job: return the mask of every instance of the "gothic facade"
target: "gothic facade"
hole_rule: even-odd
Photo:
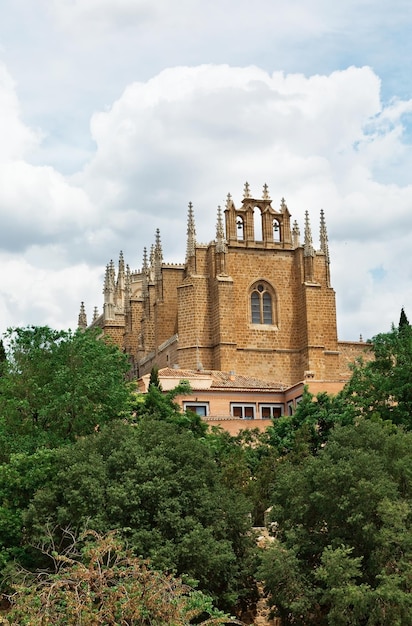
[[[135,377],[141,377],[149,372],[154,364],[161,368],[172,368],[193,371],[223,371],[270,381],[287,389],[308,380],[327,390],[340,385],[349,377],[348,363],[353,361],[366,345],[359,343],[339,342],[337,335],[335,292],[331,285],[328,240],[324,214],[320,212],[319,245],[314,245],[309,216],[306,212],[302,238],[297,221],[291,223],[291,215],[283,198],[278,208],[274,208],[265,184],[260,198],[253,196],[246,182],[241,202],[237,206],[229,193],[223,213],[218,207],[215,239],[208,244],[197,243],[193,206],[188,205],[186,260],[180,264],[169,264],[164,261],[159,230],[149,253],[144,249],[142,269],[131,273],[121,252],[117,269],[112,261],[107,265],[104,286],[103,314],[95,312],[92,324],[99,327],[129,355]],[[88,326],[83,302],[79,317],[79,327]]]

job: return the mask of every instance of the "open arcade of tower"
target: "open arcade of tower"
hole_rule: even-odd
[[[142,270],[130,272],[121,252],[117,269],[112,261],[107,265],[104,286],[104,302],[102,315],[96,309],[92,325],[99,327],[130,355],[134,376],[139,377],[149,372],[154,365],[189,370],[219,370],[281,383],[286,388],[305,380],[339,382],[349,378],[348,364],[361,352],[362,343],[339,342],[337,336],[335,293],[331,285],[328,240],[324,214],[320,212],[319,246],[315,247],[308,213],[306,212],[302,239],[297,221],[291,223],[291,215],[283,198],[278,209],[273,207],[266,184],[259,199],[252,194],[246,182],[241,203],[237,206],[229,193],[223,214],[218,206],[215,239],[207,244],[197,243],[193,206],[189,203],[185,262],[181,264],[169,264],[164,261],[159,230],[149,253],[144,249]],[[80,328],[88,326],[83,302],[78,320]]]

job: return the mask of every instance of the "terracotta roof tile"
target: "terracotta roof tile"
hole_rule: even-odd
[[[264,390],[275,390],[277,391],[284,390],[285,386],[278,382],[270,382],[248,376],[244,376],[216,370],[206,370],[202,371],[194,370],[184,370],[168,368],[159,370],[159,376],[175,378],[178,380],[187,379],[191,381],[192,389],[196,388],[195,378],[202,379],[209,376],[212,380],[210,389],[220,389],[255,390],[259,389]]]

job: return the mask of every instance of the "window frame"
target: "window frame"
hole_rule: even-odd
[[[247,420],[252,420],[256,419],[256,404],[254,403],[230,402],[230,409],[231,417],[233,418]],[[245,409],[252,409],[253,417],[245,416],[245,415]],[[234,409],[242,409],[242,416],[234,415]]]
[[[189,410],[195,413],[201,417],[206,417],[210,414],[209,407],[209,402],[205,401],[206,402],[198,401],[184,401],[183,404],[183,410],[185,411]],[[200,413],[195,410],[194,410],[190,407],[195,407],[195,409],[197,408],[204,407],[205,411],[205,413]]]
[[[260,418],[265,420],[272,419],[277,419],[280,417],[284,416],[284,404],[279,402],[277,403],[271,403],[267,402],[265,403],[259,403],[259,412]],[[269,408],[271,413],[269,417],[264,417],[263,414],[263,409],[267,409],[265,408]],[[280,409],[280,414],[278,415],[273,415],[273,409]]]
[[[271,285],[264,280],[260,280],[253,283],[250,288],[248,302],[250,323],[255,326],[259,326],[263,328],[272,328],[277,327],[277,311],[276,294]]]

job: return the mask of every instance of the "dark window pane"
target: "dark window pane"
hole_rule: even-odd
[[[261,323],[260,310],[260,297],[258,293],[257,292],[253,292],[251,296],[251,307],[252,319],[252,323],[257,324]]]
[[[244,406],[244,417],[248,419],[253,419],[254,417],[254,407],[250,407],[246,406],[245,408]]]
[[[266,324],[272,324],[272,304],[271,297],[269,293],[265,292],[263,295],[263,323]]]

